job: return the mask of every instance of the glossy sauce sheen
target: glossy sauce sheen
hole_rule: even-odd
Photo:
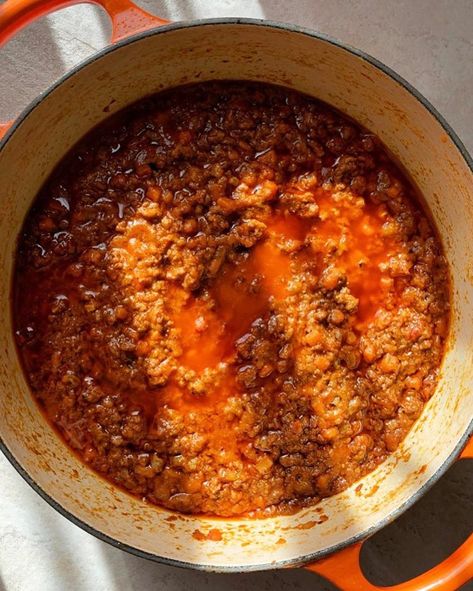
[[[62,162],[42,190],[27,219],[19,244],[14,287],[15,334],[29,384],[49,419],[87,464],[127,491],[174,510],[225,516],[248,514],[258,516],[291,511],[343,490],[375,467],[398,446],[434,391],[448,328],[448,271],[437,236],[415,199],[413,189],[374,136],[314,99],[271,85],[223,82],[179,88],[139,103],[92,132]]]

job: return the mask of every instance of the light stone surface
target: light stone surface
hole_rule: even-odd
[[[390,66],[420,90],[446,118],[471,152],[473,147],[473,0],[332,0],[144,0],[138,3],[151,12],[172,20],[229,16],[246,16],[294,23],[315,29],[368,52]],[[331,591],[335,588],[302,569],[240,575],[220,575],[191,572],[155,564],[127,554],[96,539],[70,523],[51,508],[26,484],[1,455],[0,460],[0,591],[126,591],[198,591],[211,590],[240,591],[305,589],[313,591]],[[365,570],[379,584],[393,584],[430,567],[465,539],[473,530],[473,460],[456,465],[420,503],[369,543],[364,552]],[[0,121],[12,118],[59,76],[106,44],[110,28],[107,16],[97,7],[82,4],[48,16],[35,23],[0,50]],[[473,582],[462,588],[473,591]]]

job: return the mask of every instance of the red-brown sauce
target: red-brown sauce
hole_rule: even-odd
[[[41,191],[29,215],[20,239],[14,282],[15,333],[26,376],[46,415],[84,462],[127,491],[174,510],[217,515],[265,515],[291,511],[342,490],[376,467],[399,445],[434,391],[448,327],[449,301],[447,267],[437,235],[416,199],[413,189],[376,137],[316,100],[285,89],[260,84],[221,82],[181,88],[144,100],[90,133],[62,162]]]

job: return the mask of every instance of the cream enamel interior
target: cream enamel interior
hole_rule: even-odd
[[[447,460],[466,433],[473,417],[473,254],[469,246],[473,230],[473,176],[460,152],[434,116],[404,87],[367,61],[327,41],[279,27],[232,23],[197,24],[191,27],[162,30],[117,48],[74,73],[45,97],[23,120],[0,151],[1,194],[0,259],[3,277],[0,287],[1,324],[0,329],[0,435],[11,454],[42,490],[74,516],[113,539],[153,555],[218,570],[270,567],[282,561],[302,562],[302,558],[335,547],[355,535],[368,532],[407,502]],[[26,386],[12,339],[9,292],[16,238],[26,213],[40,186],[62,156],[83,134],[110,114],[143,96],[178,84],[220,78],[261,80],[289,86],[327,101],[380,136],[417,182],[436,221],[446,249],[453,279],[453,311],[451,344],[444,363],[442,377],[436,393],[400,450],[362,482],[361,490],[350,489],[294,516],[257,520],[215,520],[190,517],[169,518],[170,513],[149,506],[117,490],[83,466],[44,421]],[[204,533],[215,527],[222,531],[222,542],[198,541],[191,535],[197,529]]]

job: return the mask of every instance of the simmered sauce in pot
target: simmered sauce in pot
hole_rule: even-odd
[[[178,88],[141,101],[96,129],[71,151],[43,188],[27,218],[19,243],[14,286],[15,334],[28,382],[48,418],[87,465],[129,492],[172,510],[225,516],[289,512],[339,492],[369,472],[398,447],[435,389],[449,323],[448,270],[437,235],[415,196],[414,190],[377,138],[319,101],[283,88],[242,82],[217,82]]]

